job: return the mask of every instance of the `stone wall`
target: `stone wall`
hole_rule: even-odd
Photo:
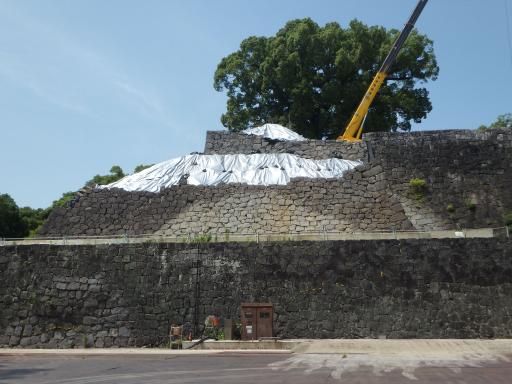
[[[202,187],[183,185],[170,188],[159,193],[130,193],[120,190],[90,192],[68,206],[54,211],[40,232],[42,236],[105,235],[136,234],[194,235],[202,233],[252,233],[343,232],[378,230],[407,229],[428,230],[503,226],[503,216],[512,210],[512,132],[504,130],[492,130],[488,132],[458,131],[418,132],[409,134],[379,133],[366,135],[364,148],[369,148],[367,164],[345,174],[341,180],[295,180],[285,186],[268,186],[224,185],[213,187]],[[425,187],[417,194],[409,183],[414,178],[425,180]],[[217,135],[228,137],[226,143],[234,134],[209,132],[209,143],[218,143],[210,137]],[[319,141],[319,146],[330,144]],[[244,138],[253,136],[235,134]]]
[[[204,154],[235,154],[240,153],[244,154],[263,153],[290,153],[301,157],[315,159],[337,158],[349,160],[361,160],[365,161],[368,157],[366,145],[364,142],[351,143],[347,142],[338,142],[333,140],[281,141],[268,139],[255,135],[249,135],[236,132],[220,131],[208,131],[207,133]]]
[[[469,130],[416,132],[408,134],[373,133],[366,136],[371,158],[376,162],[380,163],[384,171],[383,179],[388,183],[388,192],[399,200],[413,226],[418,229],[429,229],[491,227],[503,225],[503,216],[512,210],[512,130],[501,130],[497,129],[482,132]],[[409,181],[414,178],[425,179],[426,185],[422,198],[413,198]]]
[[[163,234],[172,236],[208,234],[248,234],[322,232],[351,232],[362,229],[375,230],[411,229],[400,203],[386,192],[382,169],[363,166],[355,172],[347,173],[342,180],[296,180],[284,186],[254,186],[230,184],[215,187],[182,185],[169,188],[158,194],[142,192],[128,192],[119,189],[91,191],[80,199],[74,206],[56,209],[39,234],[43,236],[62,235],[74,236],[81,235]]]
[[[248,243],[165,244],[152,243],[86,246],[0,246],[0,346],[43,347],[92,347],[160,345],[166,342],[170,324],[184,324],[186,333],[191,332],[195,323],[200,327],[207,315],[212,314],[238,320],[241,302],[272,302],[275,308],[274,327],[277,336],[287,338],[374,338],[384,336],[390,338],[512,338],[512,241],[496,239],[443,239],[433,240]]]

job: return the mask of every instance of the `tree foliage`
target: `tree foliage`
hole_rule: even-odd
[[[51,206],[46,208],[39,208],[35,209],[27,206],[19,209],[14,200],[8,194],[0,195],[0,237],[15,237],[36,236],[37,232],[51,212],[57,207],[63,207],[71,201],[77,196],[77,192],[70,191],[63,193],[61,197],[53,202]],[[110,173],[106,175],[96,175],[90,180],[85,183],[85,187],[93,187],[96,185],[105,185],[116,181],[125,176],[124,172],[120,166],[115,165],[110,168]],[[135,167],[134,174],[154,165],[152,164],[148,165],[140,164]]]
[[[28,232],[26,235],[33,237],[37,235],[37,231],[43,224],[46,219],[49,215],[53,207],[43,208],[37,208],[35,209],[27,206],[19,209],[20,215],[22,219],[25,223]]]
[[[150,167],[154,165],[155,164],[150,164],[146,165],[144,164],[140,164],[135,167],[133,172],[134,174],[139,172]]]
[[[105,175],[101,175],[97,174],[90,180],[86,182],[86,186],[93,187],[97,185],[104,185],[112,183],[124,177],[125,175],[121,167],[117,165],[113,165],[110,170],[110,174]]]
[[[512,129],[512,113],[507,113],[509,114],[498,115],[497,120],[490,125],[489,126],[481,125],[479,128],[479,130],[493,129],[498,128],[505,128]]]
[[[369,27],[354,19],[345,30],[336,23],[328,23],[323,28],[310,19],[291,20],[273,37],[249,37],[241,42],[239,50],[223,58],[217,67],[214,77],[214,86],[217,91],[227,91],[227,112],[221,116],[222,124],[231,130],[236,131],[267,122],[283,124],[309,138],[320,138],[325,135],[331,138],[337,136],[348,122],[400,31],[374,26]],[[365,124],[365,131],[411,130],[411,121],[421,122],[432,108],[427,89],[415,85],[436,79],[439,71],[431,40],[414,30],[409,37],[391,70],[390,75],[373,104]]]
[[[18,207],[14,200],[7,194],[2,194],[0,197],[0,238],[14,238],[25,237],[28,233],[28,229],[26,224],[21,215]]]

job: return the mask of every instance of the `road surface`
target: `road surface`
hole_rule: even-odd
[[[199,354],[145,355],[72,355],[63,353],[52,355],[10,355],[0,350],[0,384],[13,383],[61,384],[124,383],[164,384],[183,383],[237,384],[308,383],[356,383],[373,384],[428,383],[487,384],[512,383],[512,362],[504,356],[490,359],[485,359],[470,357],[456,360],[450,359],[407,360],[400,356],[370,357],[364,354],[319,353],[252,353],[228,352]]]

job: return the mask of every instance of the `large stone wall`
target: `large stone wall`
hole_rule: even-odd
[[[269,186],[223,185],[214,187],[176,186],[157,193],[130,193],[120,190],[91,191],[69,206],[54,211],[39,234],[47,236],[146,234],[155,233],[174,236],[207,233],[252,233],[345,232],[376,230],[413,229],[426,230],[502,226],[504,214],[512,211],[512,132],[504,130],[492,130],[488,132],[459,131],[418,132],[409,134],[382,133],[366,135],[364,148],[369,148],[367,164],[345,174],[341,180],[295,180],[285,186]],[[424,179],[426,185],[420,194],[414,192],[409,183],[414,178]],[[232,135],[252,137],[247,135],[222,133],[230,143]],[[210,131],[208,143],[215,142]]]
[[[170,324],[185,324],[185,333],[191,332],[195,323],[200,327],[207,315],[212,314],[238,320],[241,302],[272,302],[275,308],[274,325],[276,335],[285,338],[374,338],[384,336],[390,338],[512,338],[512,241],[496,239],[469,239],[254,243],[163,244],[152,243],[86,246],[0,246],[0,346],[43,347],[92,347],[160,345],[166,342]]]
[[[388,192],[399,200],[408,218],[414,227],[420,229],[466,228],[503,226],[503,215],[512,211],[512,130],[501,130],[497,129],[482,132],[468,130],[446,131],[427,131],[408,134],[374,133],[367,135],[367,142],[370,149],[370,158],[381,164],[388,187]],[[419,178],[426,181],[424,196],[420,201],[411,197],[411,187],[409,183],[412,178]]]
[[[208,234],[249,234],[321,232],[351,232],[362,229],[377,230],[408,229],[412,228],[397,200],[387,193],[382,170],[378,168],[362,167],[356,171],[348,174],[341,180],[315,180],[301,179],[284,186],[254,186],[229,184],[216,187],[182,185],[169,188],[158,194],[142,192],[128,192],[119,189],[90,191],[71,207],[56,209],[41,231],[39,235],[110,235],[159,234],[172,236]]]
[[[339,142],[331,140],[324,141],[320,140],[296,141],[282,141],[267,139],[260,136],[243,134],[244,133],[221,131],[208,131],[207,133],[204,154],[235,154],[240,153],[244,154],[263,153],[290,153],[301,157],[315,159],[338,158],[349,160],[366,160],[368,155],[366,145],[363,141],[354,143],[346,142]]]

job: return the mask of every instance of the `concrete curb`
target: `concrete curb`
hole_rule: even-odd
[[[240,354],[291,354],[291,350],[246,349],[244,350],[237,350],[233,349],[229,350],[220,349],[216,350],[181,350],[138,348],[118,348],[102,349],[98,348],[84,349],[40,349],[0,348],[0,356],[29,356],[39,355],[43,356],[54,355],[79,356],[126,355],[140,356],[141,355],[204,355],[227,354],[233,353]]]

